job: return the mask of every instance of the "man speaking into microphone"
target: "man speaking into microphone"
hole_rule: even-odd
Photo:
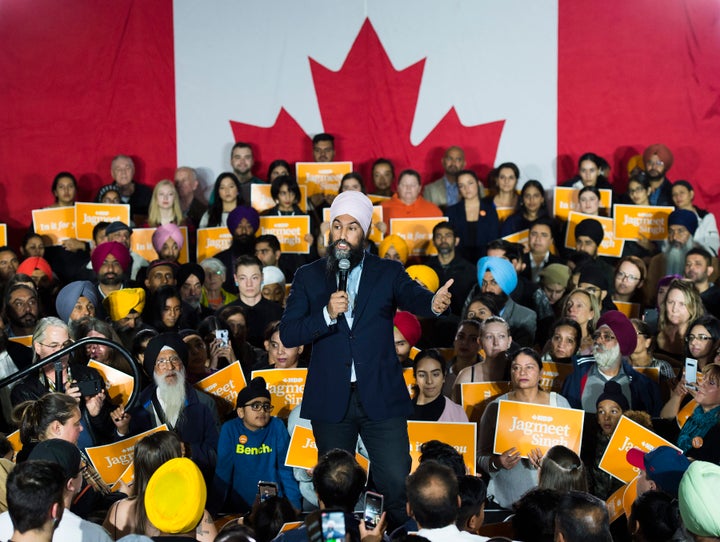
[[[411,467],[406,419],[413,409],[394,347],[393,318],[398,308],[423,317],[439,316],[450,306],[449,281],[434,294],[410,278],[399,262],[374,256],[364,251],[364,242],[369,232],[373,209],[371,201],[362,192],[346,191],[335,197],[330,210],[330,242],[327,256],[297,270],[280,326],[280,337],[284,345],[291,347],[312,343],[312,352],[302,404],[301,416],[311,420],[319,456],[334,448],[341,448],[354,453],[359,434],[369,452],[372,474],[377,488],[385,497],[385,505],[391,526],[397,526],[405,521],[405,479]]]

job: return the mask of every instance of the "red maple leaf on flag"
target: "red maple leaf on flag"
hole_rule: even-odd
[[[467,166],[484,176],[494,162],[504,121],[471,126],[462,125],[453,107],[419,145],[412,145],[410,138],[424,66],[424,59],[400,71],[394,69],[370,21],[366,19],[342,67],[335,72],[310,59],[312,73],[325,132],[335,135],[336,160],[351,160],[358,171],[369,181],[371,164],[379,157],[391,159],[397,172],[410,167],[421,172],[424,184],[442,176],[441,157],[447,146],[456,145],[465,149]],[[312,140],[285,109],[281,108],[274,125],[266,128],[230,121],[235,140],[253,143],[257,175],[264,176],[271,160],[282,158],[292,163],[298,161],[312,161]],[[460,79],[446,84],[462,84]]]

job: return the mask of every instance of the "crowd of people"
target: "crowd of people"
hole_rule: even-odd
[[[0,462],[0,475],[7,477],[7,517],[0,515],[0,538],[18,540],[27,532],[49,539],[114,540],[141,534],[156,540],[308,540],[323,510],[341,510],[349,539],[486,540],[497,533],[515,540],[720,540],[720,523],[706,503],[720,474],[720,271],[717,256],[720,240],[714,214],[695,206],[692,183],[667,179],[674,155],[664,144],[651,145],[629,162],[626,194],[613,190],[608,161],[591,152],[579,157],[577,176],[557,184],[570,191],[582,220],[569,224],[551,212],[551,195],[537,179],[524,181],[516,163],[500,163],[484,180],[466,166],[464,149],[450,146],[442,157],[443,178],[424,183],[420,173],[378,158],[367,183],[356,171],[343,176],[337,193],[321,192],[303,200],[291,163],[275,159],[263,180],[255,176],[252,144],[239,142],[232,147],[229,171],[219,174],[206,201],[195,169],[183,166],[151,188],[135,181],[133,159],[120,154],[111,162],[112,183],[99,188],[95,202],[129,204],[131,221],[96,224],[91,243],[69,238],[56,245],[30,228],[19,247],[0,247],[3,324],[0,328],[0,379],[38,365],[22,379],[0,390],[0,423],[7,434],[19,429],[17,466]],[[497,414],[503,400],[584,411],[581,448],[495,449]],[[627,461],[640,472],[631,517],[611,523],[605,503],[624,483],[599,466],[623,415],[675,445],[628,452]],[[603,256],[608,188],[616,204],[669,207],[665,240],[627,239],[617,257]],[[467,474],[467,459],[443,441],[443,425],[423,448],[420,465],[412,474],[407,420],[477,424],[476,476]],[[122,441],[161,426],[165,427],[134,444],[134,482],[110,489],[89,459],[88,448]],[[276,412],[271,388],[254,370],[307,368],[302,402],[291,412]],[[308,254],[285,253],[277,236],[261,232],[260,216],[309,216]],[[247,384],[229,407],[194,385],[237,361]],[[285,465],[292,429],[311,427],[320,461],[312,471]],[[433,256],[418,253],[391,225],[395,218],[437,218],[428,242]],[[131,406],[110,395],[102,366],[132,376],[138,397]],[[230,246],[200,260],[196,256],[202,228],[228,228]],[[383,520],[368,526],[354,515],[367,488],[384,495]],[[78,186],[73,174],[61,171],[51,184],[56,208],[75,205]],[[155,228],[151,240],[158,257],[149,261],[131,250],[135,227]],[[463,398],[467,383],[501,383],[503,392],[475,405]],[[335,161],[334,137],[319,133],[312,141],[315,162]],[[252,197],[254,184],[268,184],[275,206],[256,211]],[[41,362],[84,337],[106,340],[65,354],[57,364]],[[563,367],[549,389],[544,380],[544,364]],[[304,518],[305,526],[278,534],[283,524]],[[370,476],[355,460],[356,451],[370,460]],[[402,370],[413,370],[413,390],[409,394]],[[33,509],[23,505],[24,494],[33,494]],[[376,230],[381,233],[378,244],[368,238]],[[234,516],[222,529],[218,518]]]

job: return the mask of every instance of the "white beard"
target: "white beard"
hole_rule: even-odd
[[[185,380],[185,373],[183,369],[179,371],[169,371],[161,376],[156,374],[153,375],[157,388],[157,395],[165,414],[166,420],[175,427],[183,409],[186,397]],[[170,382],[165,378],[171,374],[175,374],[176,378],[175,382]]]
[[[665,252],[666,268],[665,275],[674,274],[684,275],[685,259],[687,253],[694,245],[694,240],[691,236],[686,243],[679,247],[670,245],[666,248]]]
[[[609,368],[618,363],[621,358],[620,348],[617,343],[615,346],[609,349],[602,347],[602,351],[598,345],[593,345],[593,356],[599,369],[602,371]]]

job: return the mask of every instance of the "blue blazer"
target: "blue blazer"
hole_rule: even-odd
[[[380,258],[370,254],[365,254],[361,278],[355,302],[353,328],[349,328],[344,317],[338,318],[337,323],[327,326],[323,312],[331,294],[337,290],[336,278],[326,272],[326,258],[310,263],[297,270],[280,324],[280,337],[284,345],[291,347],[312,343],[312,352],[302,404],[301,416],[308,419],[332,423],[342,420],[349,402],[350,394],[351,362],[354,361],[357,380],[357,389],[363,408],[370,419],[379,420],[407,416],[413,411],[394,345],[393,330],[393,318],[398,307],[424,317],[435,317],[431,308],[433,293],[412,280],[399,262]]]
[[[449,207],[444,211],[448,221],[452,224],[456,234],[460,239],[457,249],[462,256],[473,264],[486,253],[487,244],[499,238],[500,225],[496,209],[491,200],[481,199],[478,221],[474,222],[468,222],[466,217],[464,204],[462,200],[458,203]],[[471,229],[474,229],[475,244],[469,244],[469,236]]]

